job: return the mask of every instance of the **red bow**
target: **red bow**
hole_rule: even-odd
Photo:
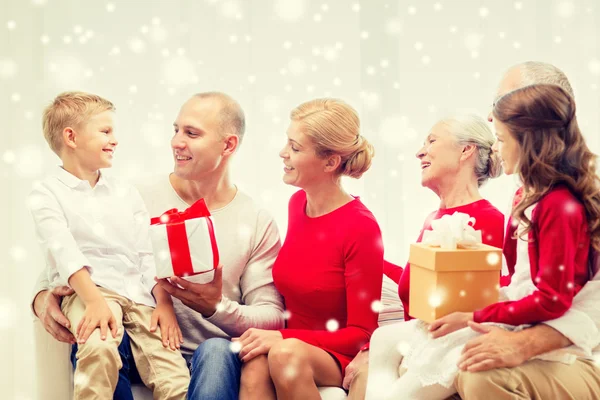
[[[211,215],[205,203],[204,199],[200,199],[185,210],[180,212],[175,208],[165,212],[159,217],[151,218],[151,225],[166,225],[168,242],[172,261],[174,275],[179,276],[187,276],[202,273],[194,271],[192,264],[185,224],[186,220],[198,218],[205,218],[211,242],[211,246],[213,255],[213,269],[216,269],[219,263],[219,255],[212,221],[209,217]]]

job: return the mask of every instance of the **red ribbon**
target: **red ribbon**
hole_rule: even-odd
[[[219,255],[212,221],[209,217],[211,215],[205,203],[204,199],[200,199],[185,210],[180,212],[175,208],[167,211],[159,217],[151,218],[150,225],[166,225],[167,236],[173,268],[174,276],[188,276],[212,271],[195,272],[192,264],[189,246],[185,224],[186,220],[198,218],[205,218],[209,234],[213,256],[213,269],[216,269],[219,263]]]

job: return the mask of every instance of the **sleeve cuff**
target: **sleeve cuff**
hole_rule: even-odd
[[[227,314],[227,310],[231,304],[231,300],[226,297],[223,294],[221,300],[217,306],[215,312],[211,316],[203,318],[217,326],[221,326],[219,324]]]
[[[600,334],[596,325],[593,321],[584,314],[576,310],[572,309],[562,317],[543,323],[553,328],[567,338],[586,355],[591,355],[592,349],[600,343]]]

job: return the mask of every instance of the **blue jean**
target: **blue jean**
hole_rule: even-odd
[[[187,399],[192,400],[238,400],[242,364],[237,355],[230,350],[230,341],[222,338],[211,338],[200,344],[192,356],[186,356],[191,375],[191,379]],[[142,383],[135,366],[128,335],[125,331],[123,339],[118,349],[123,365],[119,373],[118,381],[113,400],[134,400],[131,388],[132,384]],[[71,360],[75,369],[76,363],[77,344],[72,347]]]

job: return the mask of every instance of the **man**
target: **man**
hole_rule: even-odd
[[[283,327],[283,302],[273,284],[271,269],[280,248],[279,234],[273,218],[264,210],[257,207],[250,197],[239,191],[231,181],[229,172],[231,159],[242,142],[245,128],[245,116],[239,104],[228,95],[216,92],[195,94],[182,107],[174,124],[174,135],[171,142],[175,164],[174,172],[165,178],[139,188],[151,216],[157,216],[171,208],[185,209],[199,199],[204,198],[213,218],[222,264],[215,272],[210,283],[203,275],[175,280],[179,287],[162,280],[158,283],[172,294],[175,308],[184,339],[181,349],[190,367],[192,377],[188,394],[188,399],[237,399],[240,381],[241,362],[230,348],[229,337],[239,336],[249,328],[276,329]],[[74,343],[74,339],[68,328],[70,324],[60,309],[60,297],[70,293],[70,289],[62,287],[49,291],[44,271],[40,277],[33,302],[34,312],[42,321],[47,331],[60,341]],[[123,370],[114,398],[132,399],[127,373]],[[125,365],[131,364],[129,340],[125,337],[119,349]]]
[[[499,328],[470,323],[472,329],[484,334],[466,344],[459,366],[462,370],[455,383],[460,396],[466,400],[484,398],[499,399],[600,399],[600,370],[592,359],[578,359],[571,365],[532,359],[538,355],[551,351],[566,348],[585,354],[596,348],[593,354],[594,359],[600,360],[600,307],[600,277],[598,273],[575,297],[571,309],[562,317],[519,332],[509,332]],[[509,92],[528,85],[542,83],[559,85],[573,96],[573,91],[565,74],[553,65],[539,62],[526,62],[508,69],[499,86],[497,98]],[[492,122],[492,113],[487,118]]]

